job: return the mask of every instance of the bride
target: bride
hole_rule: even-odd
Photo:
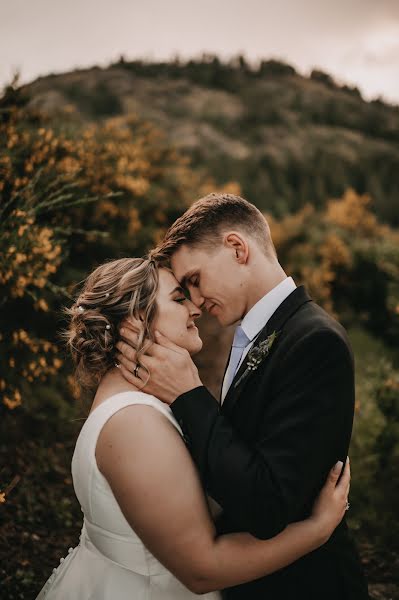
[[[343,517],[348,496],[350,475],[348,461],[340,481],[341,463],[337,463],[320,493],[308,519],[290,525],[280,534],[270,540],[260,540],[244,532],[217,537],[210,509],[212,502],[204,493],[198,474],[184,443],[181,430],[169,407],[153,396],[144,393],[127,382],[115,366],[114,350],[121,320],[131,317],[142,323],[138,346],[138,356],[147,350],[156,329],[193,355],[203,347],[195,322],[201,311],[186,298],[170,270],[158,267],[152,259],[124,258],[101,265],[87,279],[76,302],[68,312],[70,317],[67,339],[76,367],[76,379],[83,387],[93,389],[93,405],[79,435],[72,460],[73,486],[85,517],[79,543],[63,558],[39,594],[39,600],[188,600],[198,594],[209,600],[221,599],[219,590],[255,579],[280,569],[324,544]]]

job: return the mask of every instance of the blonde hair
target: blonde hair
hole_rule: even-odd
[[[205,248],[211,251],[217,248],[217,244],[222,241],[223,235],[229,228],[244,232],[255,240],[266,255],[274,259],[278,257],[271,237],[269,225],[261,212],[252,204],[239,196],[226,193],[212,193],[199,199],[174,222],[167,232],[163,240],[152,253],[161,262],[167,263],[175,252],[183,245]]]
[[[118,329],[122,320],[130,316],[142,320],[143,326],[137,345],[137,363],[145,351],[148,342],[154,341],[151,327],[157,312],[156,297],[159,285],[158,267],[152,258],[123,258],[105,263],[95,269],[84,282],[81,290],[72,307],[65,309],[70,321],[64,335],[75,365],[75,376],[77,383],[83,388],[94,390],[104,375],[115,363],[115,345],[120,337]]]

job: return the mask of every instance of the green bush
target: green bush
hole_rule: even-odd
[[[360,329],[349,331],[356,355],[357,397],[354,432],[350,451],[352,472],[350,524],[359,534],[362,539],[371,541],[383,551],[399,551],[399,479],[397,475],[399,452],[399,370],[395,368],[388,351],[380,341]]]

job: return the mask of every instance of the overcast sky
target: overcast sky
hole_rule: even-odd
[[[178,55],[183,58],[197,56],[206,51],[227,58],[241,53],[251,60],[275,58],[285,60],[306,75],[314,67],[324,69],[340,81],[358,86],[366,98],[382,97],[399,105],[399,0],[279,0],[275,2],[265,0],[113,0],[0,0],[0,85],[7,83],[16,69],[20,70],[22,83],[52,72],[61,72],[96,64],[104,66],[124,55],[126,60],[135,58],[166,59]]]

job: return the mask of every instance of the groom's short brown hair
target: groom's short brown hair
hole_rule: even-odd
[[[168,260],[182,245],[205,248],[211,250],[222,240],[223,233],[229,229],[235,229],[243,232],[254,238],[267,255],[275,257],[276,253],[274,245],[271,238],[269,225],[261,212],[252,204],[239,196],[226,193],[212,193],[199,199],[174,222],[167,232],[163,240],[151,254],[158,260],[163,261]]]

